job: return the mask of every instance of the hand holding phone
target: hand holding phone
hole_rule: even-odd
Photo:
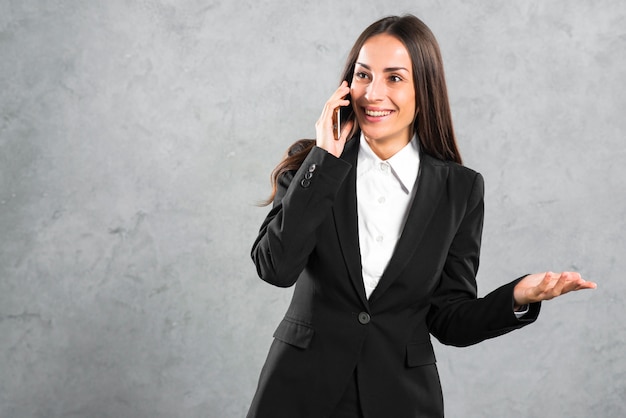
[[[353,111],[350,105],[346,106],[340,106],[336,108],[333,117],[333,127],[335,139],[339,139],[341,137],[342,127],[349,121],[352,116]],[[350,100],[350,96],[348,95],[343,99]]]
[[[352,128],[354,121],[345,118],[344,113],[347,110],[351,110],[349,96],[350,89],[347,82],[344,81],[328,100],[325,105],[321,115],[316,124],[316,145],[337,157],[341,155],[348,135]]]

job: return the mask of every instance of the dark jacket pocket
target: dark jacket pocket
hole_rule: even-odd
[[[416,367],[430,364],[434,364],[436,360],[432,345],[429,341],[421,343],[409,343],[406,348],[407,356],[407,367]]]
[[[314,331],[311,327],[300,322],[297,322],[288,318],[284,318],[279,325],[273,335],[273,337],[281,341],[299,348],[304,349],[308,347],[314,334]]]

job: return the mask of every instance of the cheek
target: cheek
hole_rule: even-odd
[[[358,99],[362,96],[362,89],[359,89],[357,85],[356,87],[354,83],[351,87],[350,92],[350,96],[351,96],[353,100],[353,105],[354,103],[354,101]]]
[[[409,111],[410,114],[415,115],[416,113],[416,108],[415,97],[414,93],[411,92],[404,95],[403,100],[404,108]]]
[[[362,98],[364,94],[363,89],[359,89],[358,87],[354,88],[351,88],[350,93],[351,100],[351,105],[354,111],[356,116],[359,118],[361,115],[360,108],[358,104],[358,103]]]

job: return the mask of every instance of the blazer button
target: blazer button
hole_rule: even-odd
[[[311,172],[315,171],[316,167],[316,164],[314,163],[312,164],[308,167],[308,171]]]
[[[300,183],[303,188],[307,188],[309,187],[311,183],[310,180],[306,179],[302,179]]]
[[[313,173],[311,172],[307,172],[304,174],[304,178],[308,180],[312,178],[313,177]]]
[[[358,321],[362,324],[364,325],[369,323],[371,319],[370,315],[369,314],[365,312],[362,312],[358,314]]]

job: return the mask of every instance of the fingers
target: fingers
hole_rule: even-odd
[[[347,82],[345,81],[344,80],[329,99],[328,102],[338,101],[342,102],[346,102],[346,103],[342,105],[346,105],[349,101],[344,99],[344,98],[350,91],[350,87],[349,87]],[[332,106],[331,109],[333,109],[337,107],[338,106]]]
[[[579,273],[573,272],[567,272],[557,273],[547,272],[541,282],[536,288],[535,296],[540,300],[549,300],[573,291],[585,289],[593,289],[597,287],[596,283],[586,281],[581,277]]]
[[[545,300],[549,300],[555,297],[553,293],[558,282],[560,276],[552,272],[546,272],[543,278],[539,284],[533,289],[534,296],[537,301]]]
[[[565,281],[564,289],[567,289],[567,291],[573,291],[585,289],[595,289],[598,285],[594,282],[584,280],[579,273],[571,272],[564,272],[562,274]]]
[[[343,81],[342,83],[326,102],[321,115],[318,121],[318,123],[326,126],[327,127],[331,126],[333,121],[335,109],[342,106],[346,106],[350,104],[350,101],[343,98],[351,91],[346,81]]]
[[[514,299],[516,304],[520,305],[552,299],[570,292],[586,289],[594,289],[598,286],[593,282],[584,280],[579,273],[573,272],[565,272],[559,273],[548,272],[528,275],[517,284],[514,289]]]

